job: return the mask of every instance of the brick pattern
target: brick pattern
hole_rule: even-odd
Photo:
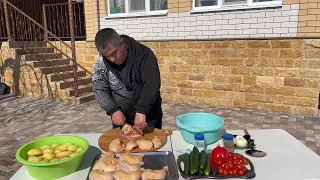
[[[251,40],[245,41],[236,40],[232,41],[199,41],[155,42],[143,42],[148,46],[153,49],[157,56],[161,71],[162,85],[162,91],[164,99],[179,102],[190,102],[227,107],[247,108],[282,112],[286,113],[316,115],[318,111],[319,83],[320,72],[318,68],[320,64],[318,60],[320,57],[320,52],[313,46],[319,46],[319,41],[313,40]]]
[[[86,26],[87,40],[94,40],[95,35],[98,30],[98,21],[97,4],[97,0],[85,0],[84,2],[85,14],[86,22]],[[105,6],[100,6],[104,8],[107,6],[103,5]],[[103,1],[99,1],[99,3],[101,2]],[[100,11],[101,13],[101,10]],[[104,11],[105,13],[105,10]]]
[[[168,12],[171,13],[172,13],[189,12],[192,8],[192,0],[168,0]]]
[[[15,151],[22,145],[38,138],[58,134],[83,133],[103,133],[112,128],[110,119],[95,101],[76,106],[60,104],[54,102],[46,101],[23,97],[7,97],[1,96],[0,113],[0,131],[1,135],[0,140],[1,145],[0,150],[0,180],[10,179],[13,175],[22,165],[15,159]],[[213,106],[184,103],[177,103],[164,101],[162,107],[164,112],[163,123],[163,129],[169,129],[178,130],[175,121],[178,115],[190,112],[206,112],[216,114],[222,117],[225,121],[225,129],[230,130],[236,129],[238,130],[246,128],[250,131],[252,129],[284,129],[313,151],[320,155],[320,121],[319,117],[314,117],[298,115],[291,115],[274,112],[259,111],[217,107]]]
[[[320,36],[320,1],[318,0],[301,0],[300,3],[299,19],[298,28],[298,36],[303,37],[316,37]]]
[[[139,17],[123,19],[109,19],[105,20],[101,17],[101,28],[110,27],[115,29],[120,33],[127,34],[139,40],[155,40],[178,39],[206,39],[210,38],[214,39],[229,38],[247,38],[280,37],[296,37],[297,33],[299,6],[299,4],[286,4],[282,8],[251,10],[241,10],[237,11],[193,14],[189,12],[177,13],[170,13],[166,16],[156,17]]]

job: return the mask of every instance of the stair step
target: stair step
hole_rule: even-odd
[[[31,48],[17,49],[16,50],[17,55],[34,54],[45,53],[52,53],[54,52],[54,48],[44,47],[35,47]]]
[[[78,97],[74,97],[75,101],[74,99],[75,103],[74,101],[75,104],[80,104],[94,100],[95,100],[95,97],[93,92],[86,94],[84,94]]]
[[[74,72],[72,71],[65,71],[67,72],[62,72],[58,73],[58,75],[54,73],[50,74],[48,74],[48,77],[51,82],[60,81],[62,77],[64,79],[69,79],[74,78]],[[86,73],[83,69],[82,71],[78,70],[77,73],[78,78],[81,77],[87,76],[86,75]]]
[[[32,41],[28,41],[24,42],[22,41],[19,41],[15,42],[9,42],[9,48],[15,48],[30,47],[47,47],[47,43],[43,41],[38,41],[36,42]]]
[[[61,65],[61,66],[45,67],[40,68],[41,72],[44,74],[50,74],[54,72],[60,72],[71,71],[73,70],[73,66],[71,65]]]
[[[29,61],[33,66],[35,68],[45,67],[49,66],[47,67],[52,67],[62,65],[70,65],[70,60],[68,59],[54,59],[52,60],[46,60],[42,62],[38,61]]]
[[[60,53],[47,53],[43,54],[31,54],[21,55],[24,56],[24,60],[27,61],[42,60],[49,60],[62,58],[62,54]]]
[[[71,87],[69,86],[74,84],[74,80],[73,78],[71,79],[66,79],[65,81],[61,80],[62,81],[51,82],[54,83],[55,83],[56,87],[61,90],[64,89],[69,88]],[[79,77],[78,80],[78,86],[85,85],[87,85],[91,83],[92,81],[91,77],[87,76],[83,77]],[[69,83],[66,83],[67,82]]]
[[[93,89],[91,84],[87,85],[82,85],[78,87],[78,94],[80,95],[93,92]],[[74,88],[68,88],[66,89],[60,90],[61,92],[66,93],[67,93],[69,97],[75,96],[75,92]]]

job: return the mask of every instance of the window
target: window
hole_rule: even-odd
[[[282,5],[282,0],[193,0],[193,11],[202,11],[219,10],[223,10],[242,9],[258,7],[263,7],[278,6]]]
[[[109,2],[109,15],[112,16],[135,15],[142,14],[154,14],[158,13],[167,12],[167,0],[108,0]]]

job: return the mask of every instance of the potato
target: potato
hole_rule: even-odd
[[[62,151],[66,151],[68,147],[69,146],[62,145],[58,147],[58,150]]]
[[[59,144],[52,144],[51,147],[51,149],[54,149],[60,146]]]
[[[63,160],[68,158],[70,157],[65,157],[60,160]]]
[[[63,145],[68,147],[69,146],[74,144],[71,143],[64,143]]]
[[[68,146],[68,149],[66,150],[74,152],[75,151],[79,148],[78,147],[74,145],[72,145]]]
[[[30,150],[26,153],[30,156],[37,156],[42,154],[41,150],[37,149],[32,149]]]
[[[50,160],[54,159],[55,157],[56,156],[52,153],[45,153],[43,156],[45,159]]]
[[[49,145],[45,145],[39,148],[42,152],[43,151],[46,149],[50,149],[50,146]]]
[[[57,154],[56,153],[56,157],[61,158],[70,156],[73,152],[69,151],[63,151],[65,152],[61,152]]]
[[[61,159],[59,158],[55,158],[49,161],[52,162],[59,161]]]
[[[54,150],[54,154],[58,154],[59,153],[64,151],[58,150]]]
[[[80,153],[75,152],[73,153],[68,157],[72,157]]]
[[[27,160],[30,162],[40,162],[42,159],[38,157],[32,157]]]
[[[39,161],[42,162],[50,162],[50,160],[46,159],[41,160],[43,161]]]
[[[49,149],[51,148],[43,150],[43,154],[48,153],[53,153],[54,152],[53,149]]]
[[[80,152],[84,149],[80,148],[79,148],[75,151],[78,152]]]

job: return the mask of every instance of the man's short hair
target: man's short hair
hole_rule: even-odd
[[[96,33],[95,40],[95,44],[97,49],[100,54],[104,51],[109,43],[112,43],[114,45],[119,45],[120,43],[120,36],[114,29],[110,28],[105,28],[100,30]]]

